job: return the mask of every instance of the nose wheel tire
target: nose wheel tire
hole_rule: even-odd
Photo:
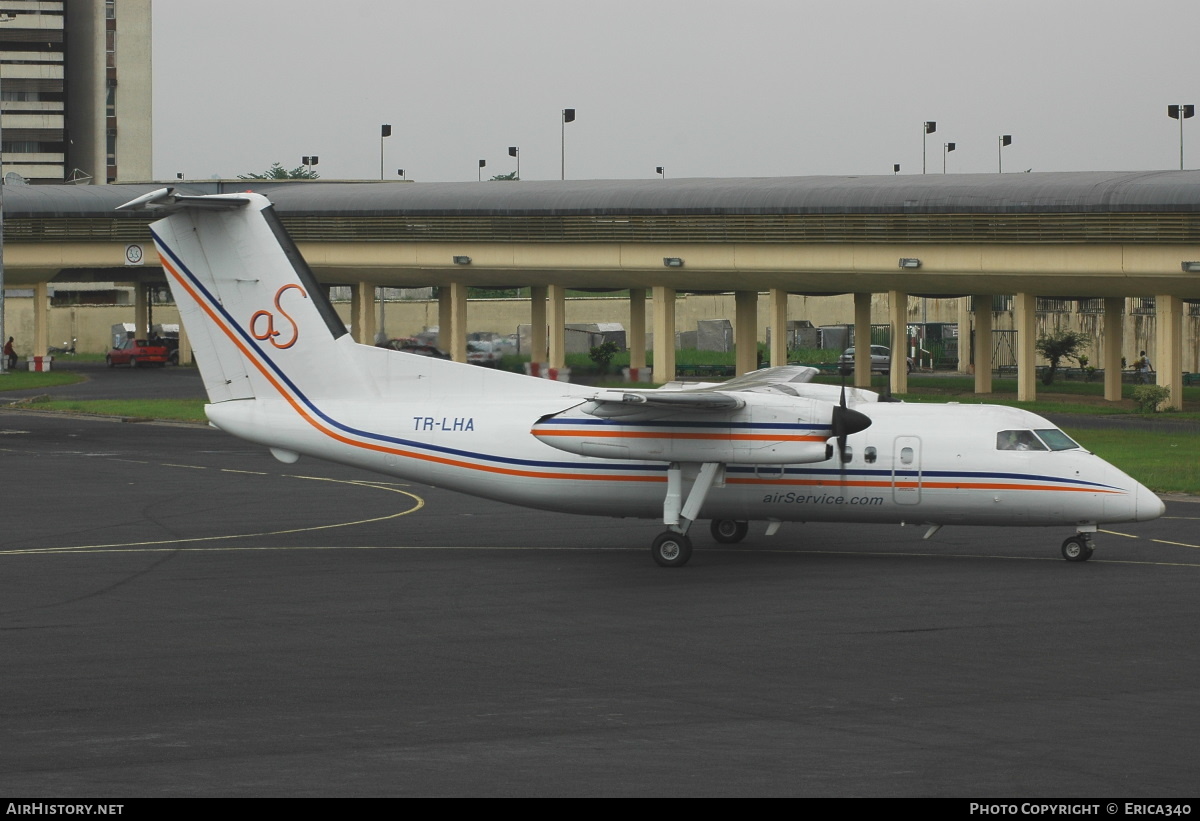
[[[748,522],[742,521],[713,519],[710,525],[710,532],[714,539],[720,543],[730,544],[739,542],[744,539],[748,532]]]
[[[1090,559],[1094,551],[1094,549],[1087,538],[1083,536],[1076,536],[1066,539],[1063,543],[1061,548],[1064,559],[1068,561],[1081,562]]]
[[[681,567],[689,561],[692,553],[692,546],[689,537],[668,530],[656,537],[652,545],[652,556],[658,565],[664,567]]]

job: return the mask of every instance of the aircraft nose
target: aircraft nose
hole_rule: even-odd
[[[1135,495],[1135,521],[1150,521],[1163,515],[1166,511],[1165,504],[1155,493],[1139,483]]]

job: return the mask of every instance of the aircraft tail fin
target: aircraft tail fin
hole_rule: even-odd
[[[211,402],[280,396],[296,405],[318,396],[359,395],[370,382],[365,375],[363,357],[354,353],[357,348],[320,285],[280,223],[269,200],[254,193],[204,196],[180,196],[165,188],[125,205],[122,209],[159,206],[169,215],[150,226],[162,263],[185,326]]]

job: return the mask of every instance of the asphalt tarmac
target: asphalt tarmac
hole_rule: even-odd
[[[1101,533],[1091,562],[1065,563],[1057,547],[1070,530],[946,528],[925,542],[921,528],[790,524],[770,539],[758,528],[739,546],[717,545],[702,530],[687,568],[660,570],[648,555],[654,522],[565,516],[519,509],[311,460],[283,466],[260,449],[204,427],[38,415],[0,410],[0,660],[0,794],[44,797],[235,796],[884,796],[1169,798],[1195,796],[1200,670],[1195,628],[1200,622],[1200,504],[1170,499],[1166,518]],[[120,372],[165,384],[186,370]]]

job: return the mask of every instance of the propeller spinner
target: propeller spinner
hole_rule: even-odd
[[[833,410],[831,419],[832,435],[836,438],[839,460],[845,461],[846,438],[850,435],[864,430],[872,424],[871,418],[862,413],[847,407],[845,386],[843,383],[840,402]]]

